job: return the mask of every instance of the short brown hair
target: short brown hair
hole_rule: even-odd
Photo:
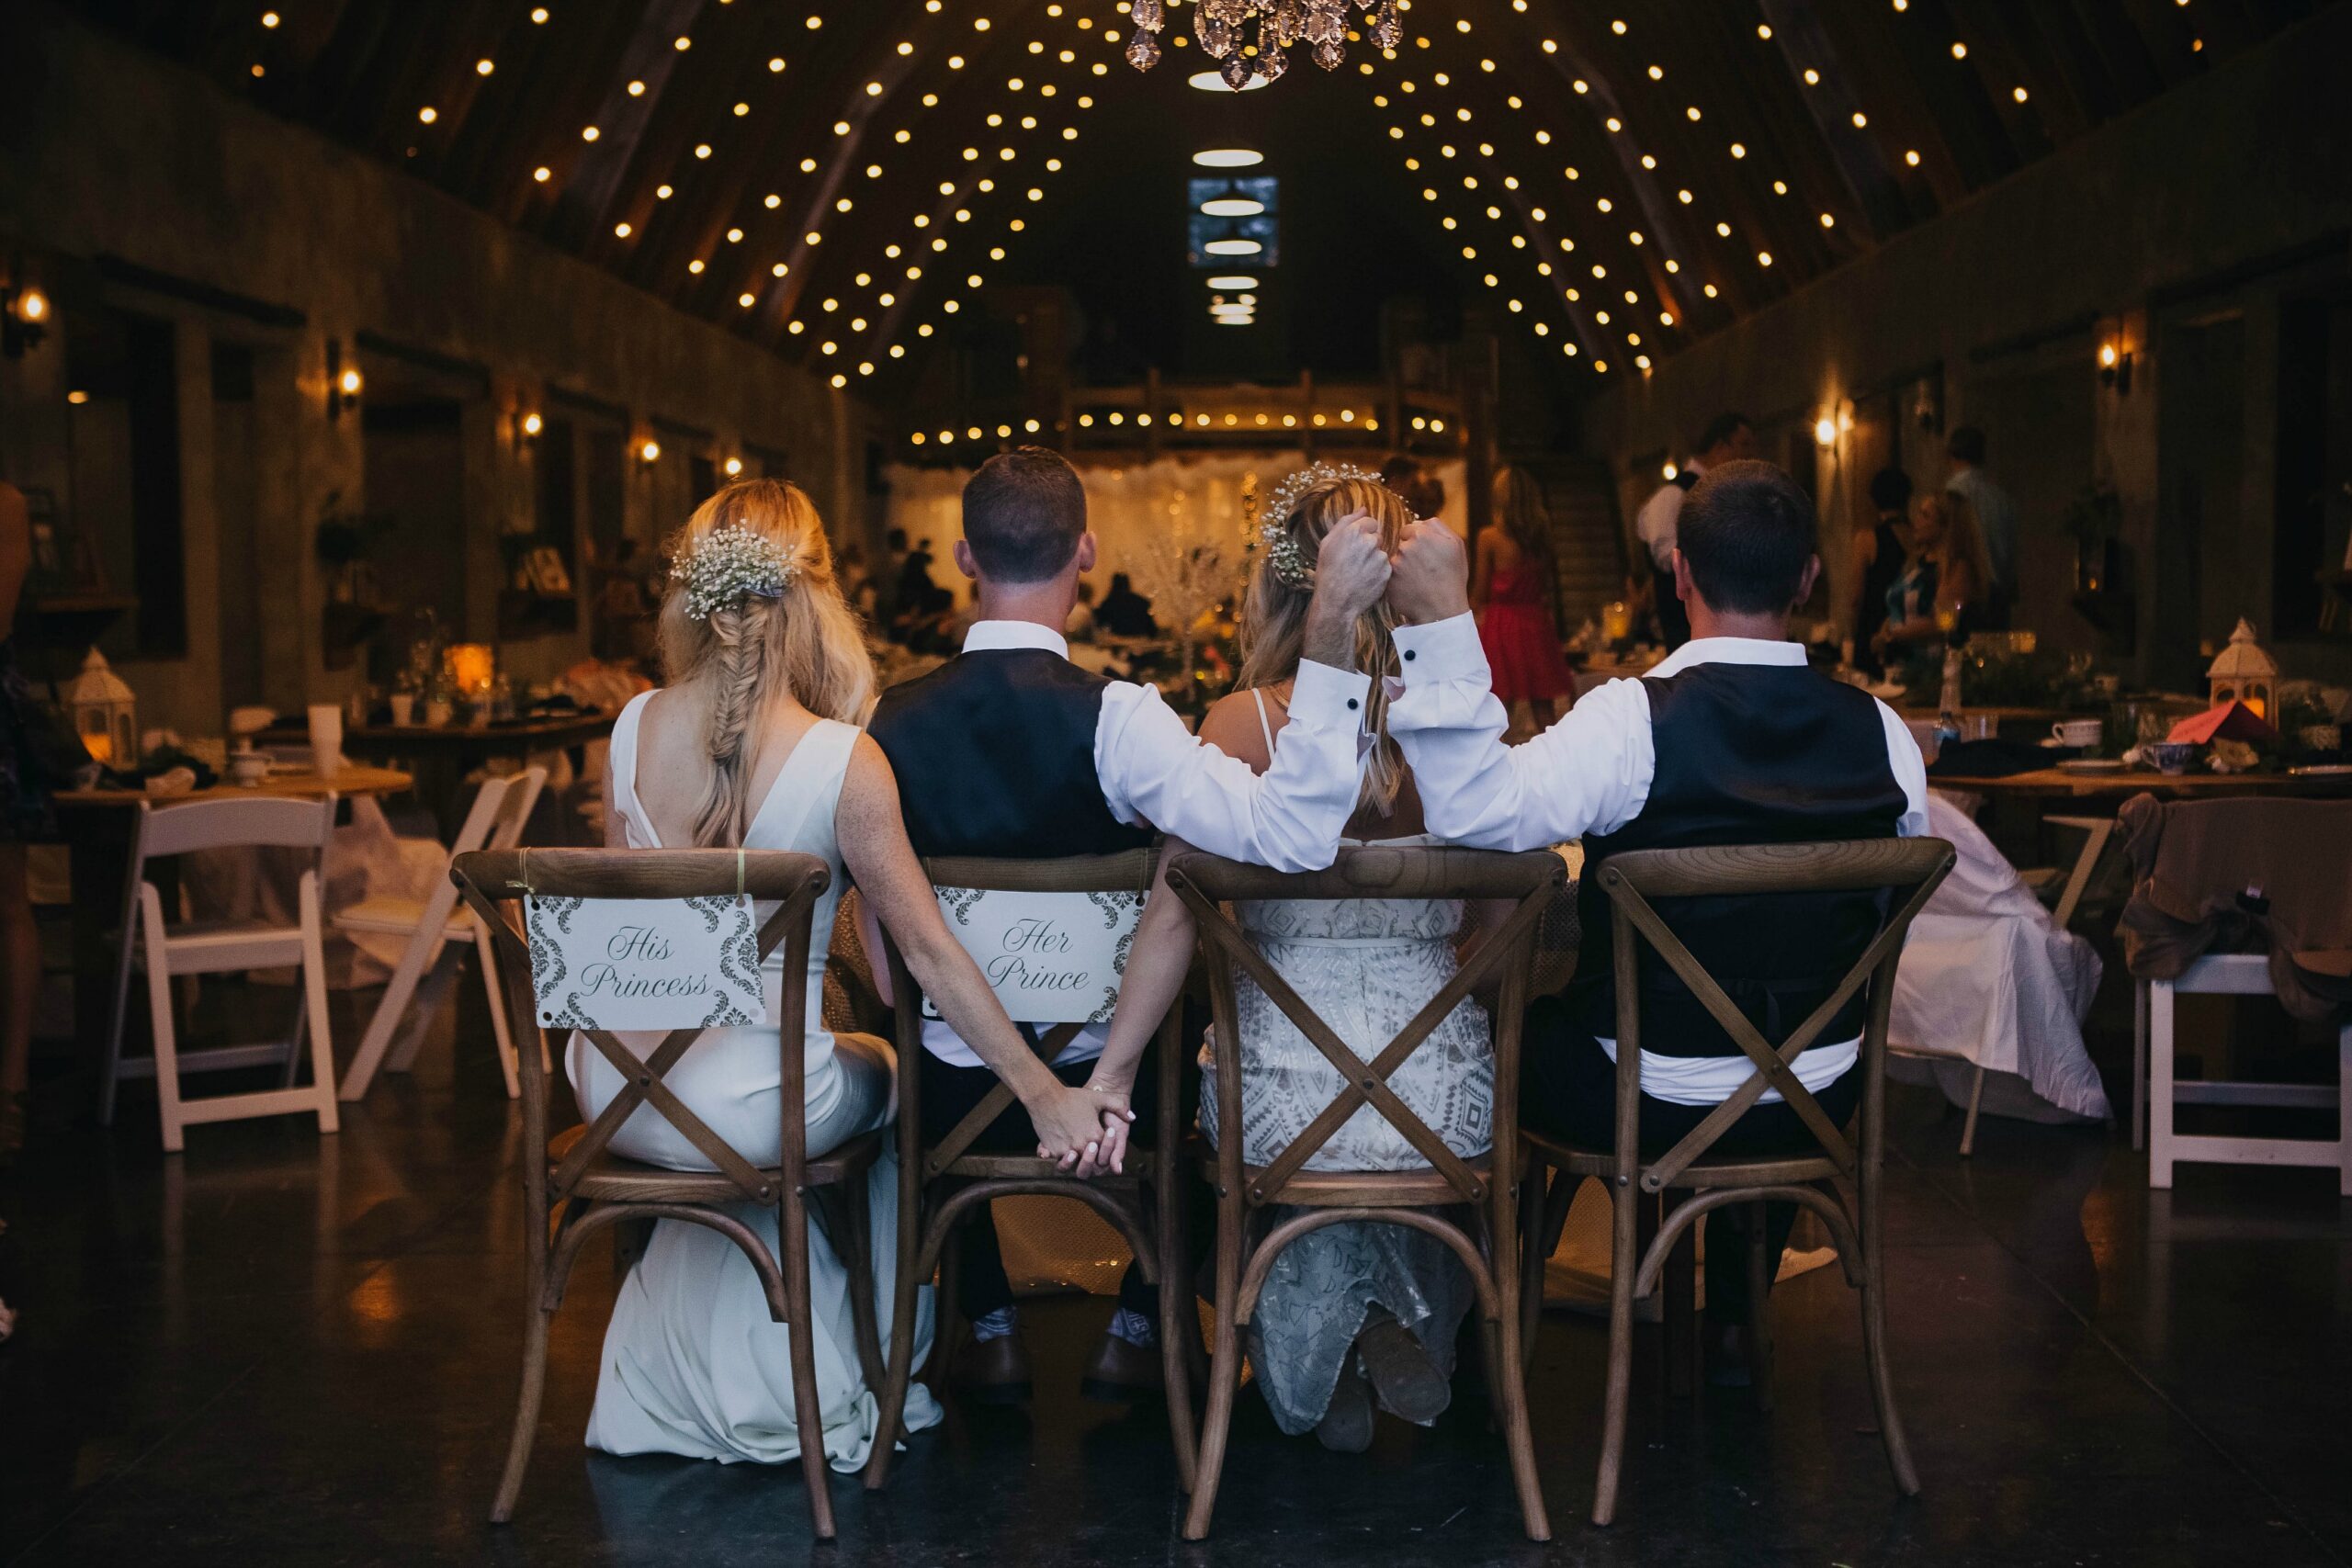
[[[1767,462],[1742,459],[1709,468],[1686,498],[1677,520],[1677,545],[1690,568],[1692,582],[1708,606],[1718,613],[1763,615],[1788,612],[1796,599],[1817,545],[1814,502],[1783,470]]]
[[[983,576],[1009,583],[1031,583],[1051,579],[1070,562],[1087,525],[1086,498],[1078,473],[1060,454],[1042,446],[1024,446],[991,457],[974,473],[962,492],[963,536]]]

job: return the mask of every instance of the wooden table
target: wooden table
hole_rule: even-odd
[[[462,815],[463,779],[475,768],[494,758],[525,766],[532,754],[572,749],[575,770],[582,761],[575,750],[608,735],[616,716],[594,708],[568,714],[481,726],[369,725],[345,730],[342,745],[348,755],[400,762],[415,774],[418,798],[434,811],[443,840],[452,837]],[[261,731],[255,741],[264,746],[308,747],[307,730],[281,725]]]
[[[2222,774],[2200,770],[2172,775],[2143,768],[2104,773],[2074,773],[2052,767],[1996,777],[1972,777],[1929,773],[1929,787],[1978,794],[1996,798],[2102,801],[2114,805],[2143,792],[2169,799],[2206,799],[2252,795],[2326,798],[2352,795],[2352,773],[2323,774],[2266,773]]]
[[[102,788],[57,792],[52,798],[70,854],[74,969],[74,1019],[76,1036],[86,1045],[102,1049],[112,1006],[117,940],[126,919],[130,852],[138,807],[146,802],[162,810],[192,803],[262,796],[317,800],[332,793],[342,797],[394,794],[413,787],[411,774],[387,768],[348,765],[331,775],[306,770],[280,770],[254,787],[226,784],[178,796],[157,799],[138,789]]]

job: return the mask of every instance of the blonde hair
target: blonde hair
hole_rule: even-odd
[[[805,493],[789,482],[762,478],[729,484],[699,506],[670,547],[673,568],[659,617],[660,649],[666,677],[673,685],[691,689],[707,709],[705,747],[712,773],[692,831],[697,846],[740,846],[748,825],[751,754],[756,750],[752,726],[780,688],[814,714],[853,724],[859,722],[875,689],[875,670],[864,632],[841,591],[820,517]],[[690,616],[685,575],[678,566],[707,534],[731,526],[757,534],[781,549],[789,569],[775,597],[748,592],[712,609],[705,620]]]
[[[1556,615],[1557,574],[1551,522],[1539,482],[1528,469],[1515,465],[1504,465],[1496,470],[1491,490],[1495,521],[1521,549],[1527,563],[1537,572],[1541,590],[1540,598],[1547,616]]]
[[[1263,687],[1295,677],[1302,656],[1305,620],[1312,589],[1284,581],[1268,551],[1261,555],[1248,585],[1238,632],[1241,689]],[[1413,519],[1408,502],[1375,479],[1343,478],[1320,481],[1305,491],[1286,517],[1272,520],[1311,563],[1330,529],[1353,513],[1366,513],[1378,522],[1382,549],[1394,553]],[[1375,740],[1358,804],[1386,813],[1393,807],[1403,781],[1402,758],[1385,728],[1385,694],[1381,678],[1396,667],[1393,613],[1384,600],[1361,615],[1356,626],[1357,665],[1374,675],[1366,713]]]
[[[1915,513],[1934,510],[1941,522],[1944,533],[1931,553],[1940,570],[1946,570],[1954,560],[1965,564],[1970,570],[1972,597],[1981,605],[1993,582],[1989,554],[1973,506],[1963,494],[1948,491],[1923,493],[1915,503]]]

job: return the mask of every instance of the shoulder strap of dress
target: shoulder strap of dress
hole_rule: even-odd
[[[1274,740],[1269,719],[1262,688],[1251,688],[1251,694],[1255,705],[1270,765],[1274,750]]]
[[[650,828],[635,790],[639,735],[643,713],[655,691],[650,689],[629,699],[616,720],[609,740],[609,770],[614,798],[605,803],[607,809],[620,812],[626,820],[641,830]]]
[[[854,726],[820,717],[799,739],[746,828],[746,847],[787,847],[798,841],[812,817],[820,809],[828,821],[835,809],[848,762],[860,731]]]

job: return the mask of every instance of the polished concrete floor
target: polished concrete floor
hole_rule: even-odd
[[[159,1155],[151,1098],[133,1095],[111,1134],[91,1125],[71,1059],[46,1055],[31,1158],[0,1183],[0,1292],[24,1317],[0,1358],[0,1563],[542,1564],[1329,1562],[1705,1564],[2298,1565],[2352,1562],[2352,1212],[2322,1172],[2185,1169],[2175,1193],[2148,1193],[2142,1161],[2108,1131],[1988,1122],[1973,1162],[1956,1157],[1957,1124],[1918,1090],[1901,1093],[1889,1224],[1893,1347],[1924,1496],[1894,1497],[1874,1434],[1852,1305],[1833,1269],[1795,1280],[1778,1296],[1782,1353],[1774,1413],[1733,1392],[1667,1400],[1653,1355],[1639,1358],[1627,1488],[1615,1528],[1588,1526],[1603,1332],[1574,1316],[1546,1319],[1531,1393],[1555,1541],[1538,1549],[1521,1539],[1502,1454],[1474,1389],[1430,1432],[1385,1427],[1371,1454],[1347,1459],[1283,1437],[1246,1394],[1211,1543],[1184,1546],[1160,1417],[1080,1402],[1075,1374],[1106,1303],[1053,1300],[1033,1310],[1040,1394],[1027,1414],[964,1409],[919,1439],[885,1495],[839,1483],[840,1544],[812,1549],[797,1472],[593,1455],[579,1446],[613,1277],[592,1258],[559,1322],[548,1414],[516,1524],[483,1523],[510,1420],[521,1314],[515,1192],[520,1124],[496,1084],[477,992],[459,987],[461,1016],[409,1077],[388,1076],[331,1139],[292,1118],[191,1130],[184,1157]],[[342,1037],[356,1040],[359,1015],[337,1002]]]

